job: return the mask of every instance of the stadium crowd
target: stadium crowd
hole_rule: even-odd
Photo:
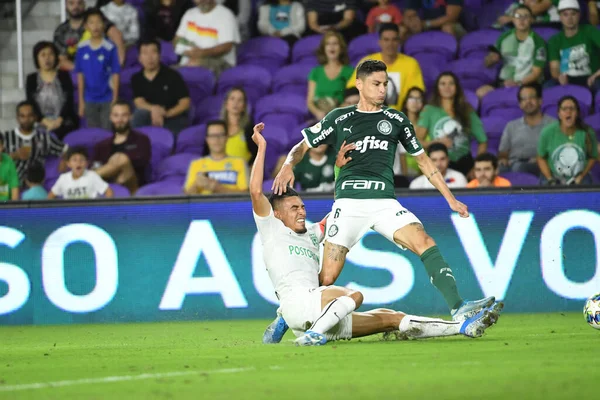
[[[82,0],[66,0],[68,19],[57,27],[53,37],[35,44],[32,57],[37,70],[26,78],[26,98],[16,108],[17,128],[0,134],[0,201],[54,198],[80,198],[168,195],[201,195],[248,192],[248,168],[258,150],[250,138],[254,122],[266,122],[264,134],[269,144],[266,158],[265,185],[268,189],[286,154],[301,138],[300,129],[316,123],[334,108],[358,103],[354,67],[366,58],[384,61],[388,68],[389,82],[386,104],[406,113],[423,145],[451,188],[472,188],[519,186],[600,184],[598,133],[600,129],[600,36],[597,1],[555,0],[490,1],[486,0],[344,0],[266,0],[257,4],[250,0],[110,0],[87,4]],[[311,150],[296,168],[297,186],[302,191],[332,191],[336,151],[324,145]],[[433,189],[401,147],[394,168],[397,188]]]

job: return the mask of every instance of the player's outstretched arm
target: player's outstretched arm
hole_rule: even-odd
[[[287,186],[293,187],[295,179],[293,171],[293,167],[301,161],[308,150],[308,146],[304,139],[293,147],[289,153],[285,162],[276,177],[273,184],[272,189],[276,194],[281,194],[287,191]]]
[[[448,187],[444,179],[427,154],[424,152],[415,157],[416,160],[420,169],[430,182],[444,197],[452,210],[458,213],[461,217],[466,218],[469,216],[468,209],[466,205],[456,199]]]
[[[264,123],[260,123],[254,126],[252,140],[257,144],[258,148],[257,154],[251,171],[249,190],[250,190],[251,199],[254,212],[260,217],[264,217],[269,215],[271,211],[271,206],[267,198],[264,194],[262,189],[264,172],[264,165],[267,142],[261,133],[264,128]]]

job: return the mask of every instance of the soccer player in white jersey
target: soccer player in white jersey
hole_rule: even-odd
[[[261,133],[265,125],[261,123],[255,126],[252,140],[258,145],[258,152],[251,172],[250,189],[254,217],[261,239],[266,267],[280,303],[283,317],[296,336],[296,345],[321,345],[331,340],[347,339],[385,332],[398,331],[405,336],[417,338],[447,336],[462,334],[471,337],[478,337],[497,320],[502,305],[484,309],[463,321],[449,321],[409,315],[388,309],[378,309],[365,312],[354,312],[362,304],[363,296],[360,292],[337,286],[319,286],[319,244],[324,236],[324,221],[307,228],[305,206],[298,194],[290,188],[282,194],[273,194],[269,200],[263,193],[264,161],[267,143]]]
[[[326,143],[334,147],[337,152],[345,145],[349,150],[346,164],[342,167],[336,177],[335,200],[328,218],[320,280],[321,285],[332,285],[341,272],[348,252],[369,229],[373,229],[403,249],[408,249],[420,257],[433,285],[441,292],[451,312],[453,320],[463,320],[494,304],[495,300],[493,296],[478,301],[464,301],[458,292],[453,272],[445,261],[434,240],[428,235],[419,219],[396,200],[393,181],[393,169],[394,157],[398,143],[402,144],[409,154],[415,157],[422,172],[444,197],[450,208],[464,218],[469,216],[467,206],[454,197],[438,170],[424,151],[415,134],[413,126],[405,114],[384,105],[388,80],[386,65],[382,61],[366,60],[357,67],[357,87],[360,99],[358,104],[333,110],[313,126],[302,130],[304,139],[291,150],[273,185],[274,193],[281,194],[294,184],[293,167],[301,160],[308,149]],[[276,342],[282,333],[271,324],[263,338],[264,342]],[[274,323],[285,326],[278,318]]]

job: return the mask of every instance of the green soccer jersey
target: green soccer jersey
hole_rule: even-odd
[[[565,182],[577,176],[584,170],[588,160],[598,157],[597,140],[594,133],[581,130],[577,130],[574,134],[569,136],[563,133],[560,128],[560,123],[557,121],[546,126],[542,129],[538,145],[538,156],[546,159],[552,172],[553,177],[563,182]]]
[[[365,199],[395,198],[393,165],[398,142],[402,144],[411,155],[421,154],[423,150],[415,135],[414,128],[406,115],[393,109],[386,107],[374,112],[360,112],[354,104],[353,106],[338,108],[332,111],[321,121],[309,128],[304,128],[302,132],[309,147],[315,147],[321,144],[330,144],[337,154],[343,142],[356,144],[356,149],[348,153],[352,160],[341,169],[336,177],[335,192],[336,199],[342,198]]]
[[[15,165],[13,161],[10,156],[5,153],[0,153],[0,201],[5,201],[10,200],[12,188],[19,188],[19,182],[17,173]]]
[[[308,154],[303,158],[303,160],[294,167],[294,173],[296,178],[296,182],[300,184],[302,190],[309,191],[331,191],[334,187],[334,170],[336,158],[336,154],[333,148],[330,146],[324,157],[318,161],[312,160]]]
[[[513,80],[518,82],[522,80],[531,73],[533,66],[543,69],[547,60],[545,42],[539,35],[531,31],[526,39],[521,42],[516,35],[516,29],[512,29],[502,34],[497,41],[495,47],[501,55],[503,61],[503,65],[499,76],[501,80]]]
[[[466,155],[470,152],[470,140],[472,135],[476,139],[478,143],[483,143],[487,142],[487,137],[483,128],[482,122],[473,110],[470,114],[470,128],[468,132],[459,121],[451,117],[445,112],[443,108],[429,105],[426,105],[420,114],[417,125],[426,128],[429,136],[432,140],[442,138],[447,136],[452,139],[453,143],[452,147],[448,149],[449,153],[449,157],[451,161],[457,161]]]
[[[562,31],[551,37],[548,44],[549,61],[560,61],[560,74],[564,73],[573,77],[584,77],[589,76],[596,72],[600,66],[600,30],[590,25],[584,24],[579,26],[578,33],[568,39]]]

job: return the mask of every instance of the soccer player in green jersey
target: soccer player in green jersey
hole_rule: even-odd
[[[446,199],[450,208],[464,218],[469,216],[468,207],[454,197],[438,170],[424,151],[415,134],[413,126],[405,114],[384,106],[388,79],[386,66],[382,61],[366,60],[357,67],[357,86],[360,96],[359,104],[333,110],[322,120],[311,127],[302,130],[304,139],[291,150],[273,185],[274,194],[280,194],[294,184],[293,166],[301,160],[308,149],[326,143],[338,150],[345,145],[350,147],[348,162],[340,170],[336,179],[335,200],[328,218],[320,279],[322,286],[332,285],[342,270],[347,253],[369,229],[373,229],[403,249],[409,249],[421,258],[433,285],[442,293],[454,320],[464,320],[496,302],[493,296],[478,301],[464,301],[459,294],[452,271],[441,254],[434,240],[428,235],[419,219],[396,200],[393,179],[394,155],[399,142],[415,158],[422,172]]]

